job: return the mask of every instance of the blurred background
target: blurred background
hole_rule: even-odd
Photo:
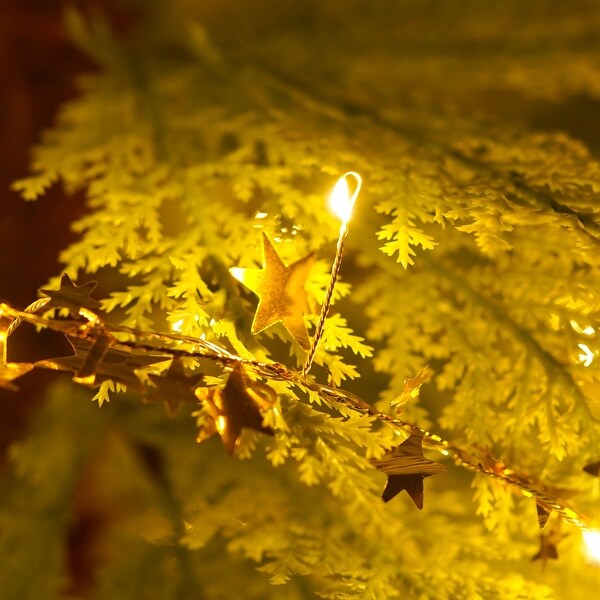
[[[38,287],[59,270],[58,253],[72,237],[68,228],[73,216],[81,213],[83,205],[80,197],[67,197],[59,186],[52,187],[43,202],[27,203],[9,189],[11,182],[27,173],[31,147],[50,124],[57,106],[76,92],[75,81],[77,74],[93,67],[68,41],[62,22],[62,3],[42,0],[2,0],[0,11],[0,298],[22,308],[36,299]],[[16,438],[34,407],[39,390],[47,383],[46,373],[23,381],[17,394],[0,389],[0,461],[8,444]],[[11,345],[11,360],[24,360],[25,350],[38,345],[32,343],[35,332],[22,330]],[[54,339],[44,335],[45,343],[51,345]]]

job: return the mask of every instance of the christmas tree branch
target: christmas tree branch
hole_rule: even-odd
[[[458,293],[466,296],[472,301],[484,309],[489,316],[504,327],[534,356],[539,360],[543,367],[549,381],[558,380],[571,392],[577,403],[578,409],[584,413],[587,418],[595,420],[588,404],[579,387],[568,370],[553,356],[543,348],[530,332],[524,329],[512,320],[508,314],[479,293],[470,286],[466,278],[458,278],[451,269],[445,267],[429,255],[423,254],[422,259],[425,264],[440,277],[451,283]],[[550,416],[552,413],[551,406],[548,406]]]
[[[535,207],[544,206],[562,218],[563,225],[571,229],[582,232],[593,246],[600,246],[600,227],[590,215],[573,209],[561,203],[544,190],[526,183],[516,172],[504,172],[479,159],[475,156],[470,156],[456,147],[422,129],[409,125],[392,121],[377,110],[355,102],[348,104],[339,98],[333,98],[322,90],[318,91],[306,81],[301,82],[287,73],[281,73],[272,66],[254,61],[250,68],[247,59],[243,72],[253,88],[260,81],[285,93],[293,101],[301,105],[306,109],[332,120],[345,123],[353,119],[368,120],[370,124],[395,133],[410,140],[422,148],[428,148],[433,152],[451,156],[464,166],[503,185],[520,199]],[[225,63],[238,64],[234,59],[224,59]]]

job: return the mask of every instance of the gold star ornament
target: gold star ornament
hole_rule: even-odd
[[[556,521],[554,526],[547,534],[541,533],[540,536],[540,547],[538,551],[531,559],[531,561],[541,561],[541,568],[543,572],[549,559],[557,560],[559,556],[557,549],[558,545],[565,536],[560,532],[560,521]]]
[[[415,428],[404,442],[385,455],[379,460],[371,460],[372,464],[387,475],[388,480],[382,496],[386,503],[405,489],[419,510],[423,509],[423,478],[448,470],[446,466],[429,460],[424,457],[422,447],[423,432]]]
[[[308,350],[310,343],[306,325],[303,316],[309,312],[307,294],[305,288],[305,284],[314,261],[314,255],[312,254],[286,266],[280,258],[268,237],[263,232],[263,259],[264,267],[260,269],[233,268],[229,271],[234,277],[257,295],[259,299],[251,330],[252,334],[257,334],[276,323],[281,322],[293,338],[303,350]]]
[[[204,381],[204,375],[199,373],[194,373],[188,374],[185,370],[180,359],[174,357],[167,371],[161,375],[149,374],[149,378],[154,386],[147,391],[146,402],[164,402],[170,416],[175,416],[177,413],[181,404],[185,402],[195,403],[197,399],[194,390],[198,387],[202,386]]]
[[[39,289],[41,295],[50,299],[45,308],[56,307],[61,307],[68,308],[72,314],[78,315],[81,308],[85,308],[92,311],[97,310],[100,306],[100,302],[90,296],[97,285],[97,282],[93,281],[77,286],[65,272],[61,278],[59,289],[55,290],[51,289]]]
[[[273,406],[277,399],[275,391],[266,385],[250,380],[241,364],[235,364],[224,388],[220,389],[212,389],[203,394],[198,394],[199,398],[205,402],[210,416],[198,437],[198,441],[203,441],[215,433],[219,434],[228,454],[233,455],[239,443],[243,428],[249,428],[270,435],[275,434],[269,426],[264,425],[262,413]]]

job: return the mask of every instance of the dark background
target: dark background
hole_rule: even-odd
[[[83,209],[82,197],[65,195],[60,186],[54,186],[38,202],[26,202],[10,189],[11,181],[27,175],[31,147],[40,137],[44,129],[50,126],[57,107],[64,101],[75,94],[77,74],[94,68],[68,40],[62,22],[63,3],[57,0],[0,0],[0,299],[22,309],[37,298],[37,288],[43,286],[49,278],[59,272],[58,254],[73,238],[68,226]],[[17,437],[37,404],[40,392],[52,374],[37,371],[19,380],[20,391],[16,393],[0,390],[0,464],[7,445]],[[22,327],[11,337],[9,360],[31,360],[63,348],[61,341],[49,336],[37,336],[30,327]]]

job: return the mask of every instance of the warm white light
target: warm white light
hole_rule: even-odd
[[[595,562],[600,563],[600,531],[588,530],[584,530],[582,534],[585,544],[588,557]]]
[[[581,343],[577,345],[582,351],[578,357],[580,362],[583,366],[588,367],[592,362],[594,358],[594,354],[589,348],[586,344]]]
[[[361,176],[354,172],[348,172],[341,177],[337,182],[329,198],[329,205],[334,214],[340,218],[345,224],[349,221],[351,216],[355,201],[359,193],[362,182]],[[356,181],[356,188],[351,196],[350,193],[347,179],[348,175],[354,177]]]
[[[349,190],[346,179],[342,176],[337,182],[329,198],[329,204],[331,209],[342,221],[346,221],[350,219],[352,208],[350,205]]]
[[[329,282],[321,308],[320,314],[310,347],[302,371],[302,376],[306,376],[312,365],[319,342],[322,336],[326,318],[330,308],[333,292],[340,268],[344,249],[344,243],[349,231],[349,222],[354,205],[361,189],[362,179],[357,172],[346,172],[337,182],[329,198],[330,209],[342,220],[337,243],[335,257],[332,265]],[[351,196],[347,180],[348,177],[353,177],[355,181],[354,191]]]

